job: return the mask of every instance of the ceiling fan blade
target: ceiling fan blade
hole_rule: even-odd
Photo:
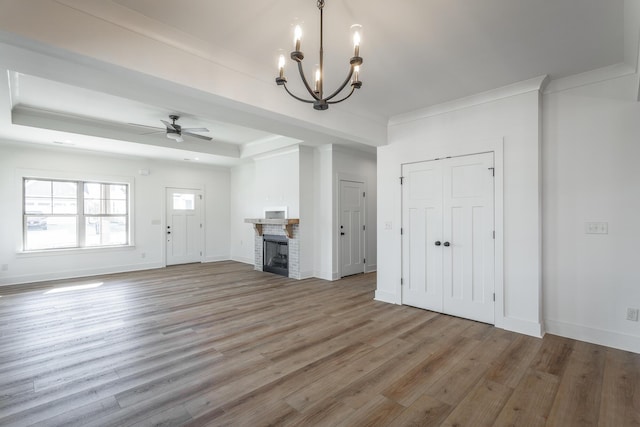
[[[205,140],[211,141],[213,139],[210,137],[201,135],[189,132],[183,131],[182,133],[183,135],[187,135]]]
[[[162,123],[165,124],[166,128],[169,129],[175,130],[177,131],[176,127],[171,123],[168,122],[164,120],[161,120]]]
[[[164,131],[165,129],[159,127],[144,125],[133,123],[127,123],[128,125],[145,128],[152,129],[153,129],[156,131]]]
[[[210,131],[206,128],[181,128],[182,132],[208,132]]]

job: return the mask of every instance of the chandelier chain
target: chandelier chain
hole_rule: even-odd
[[[325,1],[323,0],[318,0],[317,3],[318,10],[319,9],[323,9],[324,5],[325,5]]]

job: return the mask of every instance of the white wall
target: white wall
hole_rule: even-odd
[[[316,227],[314,235],[315,256],[314,265],[314,276],[320,278],[327,280],[333,280],[333,250],[334,232],[333,185],[331,185],[333,178],[333,147],[330,143],[329,144],[316,148],[314,152],[314,191],[315,219]]]
[[[365,272],[372,272],[377,270],[377,260],[377,229],[376,225],[377,213],[376,209],[377,195],[376,176],[377,172],[376,165],[376,156],[372,153],[357,152],[344,147],[333,145],[333,181],[334,201],[335,205],[333,235],[337,237],[333,240],[333,277],[336,279],[340,277],[340,258],[339,221],[340,179],[351,180],[365,183],[366,194],[365,201],[366,226],[365,241],[365,257],[366,261]]]
[[[502,270],[504,283],[496,282],[496,326],[539,337],[542,332],[540,301],[541,275],[540,233],[539,96],[538,85],[526,84],[518,93],[518,88],[496,91],[498,95],[508,94],[503,98],[491,101],[491,95],[485,94],[481,103],[476,99],[456,105],[417,112],[391,120],[389,128],[389,145],[378,149],[377,183],[378,187],[378,281],[376,299],[401,304],[401,188],[399,180],[402,164],[442,157],[488,151],[498,151],[498,157],[503,156],[503,168],[496,162],[497,192],[503,183],[503,209],[497,205],[496,210],[504,213],[503,229],[496,228],[496,253],[503,244]],[[384,229],[387,223],[391,223],[392,229]],[[495,199],[500,204],[500,194]]]
[[[637,76],[628,76],[546,95],[543,99],[543,273],[544,317],[548,332],[633,351],[640,352],[640,323],[626,320],[627,307],[640,308],[640,223],[638,214],[640,205],[640,105],[633,96],[637,93]],[[605,235],[585,235],[585,222],[608,222],[609,233]]]
[[[231,241],[230,243],[231,259],[237,261],[250,264],[254,264],[254,240],[255,232],[253,226],[244,222],[244,218],[250,218],[261,217],[262,215],[256,205],[255,167],[253,162],[237,166],[231,169],[230,176],[231,192],[230,203],[230,221]]]
[[[299,194],[300,226],[299,230],[300,236],[300,278],[304,278],[314,277],[315,251],[315,244],[314,240],[316,227],[314,185],[314,149],[309,147],[301,146],[299,157]]]
[[[264,218],[264,208],[286,206],[289,218],[300,218],[300,160],[299,147],[294,147],[256,157],[254,161],[255,171],[256,198],[254,203],[255,213],[253,217]]]
[[[0,265],[7,264],[7,271],[0,271],[0,284],[8,284],[159,267],[164,266],[164,200],[166,187],[200,188],[204,190],[205,204],[204,212],[205,216],[204,261],[229,259],[229,174],[227,170],[193,164],[159,161],[137,158],[110,156],[64,149],[41,148],[31,145],[4,144],[0,145],[0,199],[2,203],[0,213]],[[20,183],[23,170],[41,171],[45,174],[63,174],[80,179],[90,177],[120,177],[133,181],[134,247],[52,251],[36,254],[20,253],[22,226]],[[146,176],[137,175],[140,169],[149,169],[150,174]],[[155,220],[159,220],[161,224],[151,224]]]

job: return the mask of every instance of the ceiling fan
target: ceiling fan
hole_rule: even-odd
[[[175,122],[179,121],[180,116],[176,115],[169,115],[171,123],[165,120],[160,120],[165,126],[166,138],[172,139],[178,142],[183,142],[184,140],[183,135],[211,141],[211,137],[206,136],[195,133],[196,132],[209,132],[208,128],[184,128]],[[157,131],[163,130],[159,128],[144,125],[134,124],[132,122],[132,125],[154,129]]]

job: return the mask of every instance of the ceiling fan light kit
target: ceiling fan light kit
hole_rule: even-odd
[[[184,128],[176,123],[180,117],[177,115],[171,115],[168,117],[172,120],[172,124],[164,120],[161,120],[166,127],[166,137],[174,140],[177,142],[184,142],[183,134],[202,139],[210,141],[212,140],[212,138],[194,133],[195,132],[209,132],[208,128]]]
[[[298,69],[302,82],[310,95],[312,99],[307,99],[294,95],[287,87],[287,80],[284,75],[285,55],[280,55],[278,64],[279,70],[279,74],[275,80],[278,86],[283,86],[287,93],[299,101],[313,104],[313,108],[317,110],[327,110],[330,104],[335,104],[343,101],[347,99],[354,93],[355,89],[361,89],[362,83],[359,79],[360,70],[363,60],[360,56],[361,26],[356,24],[351,27],[353,33],[354,55],[350,60],[350,70],[345,80],[333,93],[325,97],[323,84],[324,80],[323,17],[324,0],[317,0],[317,6],[320,12],[320,37],[319,66],[315,73],[315,80],[313,90],[310,86],[303,71],[302,62],[304,58],[304,54],[301,50],[302,31],[299,25],[295,27],[294,38],[294,50],[290,55],[291,59],[297,63]],[[334,100],[347,86],[350,82],[351,89],[348,94],[340,99]]]
[[[168,131],[166,135],[167,137],[167,138],[175,140],[177,142],[183,142],[184,140],[181,135],[180,135],[175,132]]]

